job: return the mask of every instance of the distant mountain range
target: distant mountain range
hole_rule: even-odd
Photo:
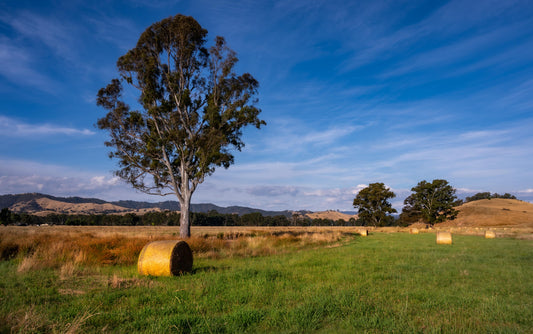
[[[179,211],[180,207],[179,202],[175,201],[166,201],[154,203],[138,201],[124,200],[110,202],[95,198],[67,197],[58,197],[50,195],[37,193],[24,193],[26,194],[0,195],[0,209],[7,208],[14,212],[23,213],[21,212],[42,215],[53,213],[70,214],[107,214],[144,213],[152,211]],[[265,216],[283,215],[289,217],[295,212],[291,211],[269,211],[253,208],[238,206],[222,207],[212,204],[205,203],[203,204],[191,204],[191,211],[206,213],[213,210],[223,214],[236,214],[240,215],[258,212]],[[297,213],[304,215],[311,211],[298,211]]]

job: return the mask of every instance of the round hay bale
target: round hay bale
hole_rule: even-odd
[[[409,230],[410,234],[419,234],[419,232],[418,228],[412,228]]]
[[[452,234],[449,232],[437,232],[436,239],[436,243],[439,244],[452,244]]]
[[[192,252],[189,246],[185,241],[171,240],[164,240],[162,241],[156,241],[146,244],[139,255],[138,264],[138,271],[140,275],[163,276],[176,276],[187,272],[191,272],[193,263],[193,257]]]
[[[362,236],[368,236],[368,230],[366,229],[362,229],[364,230],[359,230],[359,234]]]
[[[496,238],[496,234],[495,232],[491,230],[487,230],[486,232],[485,230],[485,238],[489,239]]]

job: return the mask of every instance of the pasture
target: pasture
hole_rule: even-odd
[[[0,276],[0,332],[42,333],[151,332],[201,333],[270,332],[291,333],[314,332],[349,333],[360,332],[473,333],[531,333],[533,329],[533,239],[508,237],[487,240],[479,235],[453,235],[452,245],[436,245],[434,230],[414,235],[400,229],[372,229],[367,237],[360,236],[354,227],[330,228],[193,228],[193,236],[189,241],[195,257],[193,273],[177,277],[142,277],[137,274],[136,262],[139,251],[150,240],[176,238],[177,228],[153,227],[0,227]]]

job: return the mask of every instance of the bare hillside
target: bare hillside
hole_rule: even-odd
[[[533,228],[533,204],[519,200],[507,199],[495,199],[474,201],[462,205],[457,209],[461,212],[455,220],[449,221],[439,224],[439,226],[460,227],[504,227],[527,228]]]
[[[329,211],[315,212],[306,214],[305,216],[310,218],[311,219],[325,219],[334,220],[334,221],[342,219],[346,221],[347,221],[351,218],[357,219],[357,215],[351,215],[339,212],[338,211],[328,210]]]

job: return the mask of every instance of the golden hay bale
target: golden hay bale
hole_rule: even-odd
[[[361,229],[363,230],[359,230],[359,234],[362,236],[368,236],[368,230],[366,229]]]
[[[138,271],[140,275],[163,276],[175,276],[187,272],[191,272],[193,263],[193,257],[192,252],[189,246],[185,241],[171,240],[164,240],[162,241],[156,241],[146,244],[139,255],[138,264]]]
[[[437,232],[436,239],[436,243],[439,244],[452,244],[452,234],[449,232]]]
[[[410,234],[419,234],[419,232],[418,228],[412,228],[409,230]]]
[[[491,230],[487,230],[486,232],[485,230],[485,238],[489,239],[496,238],[496,234],[495,232]]]

